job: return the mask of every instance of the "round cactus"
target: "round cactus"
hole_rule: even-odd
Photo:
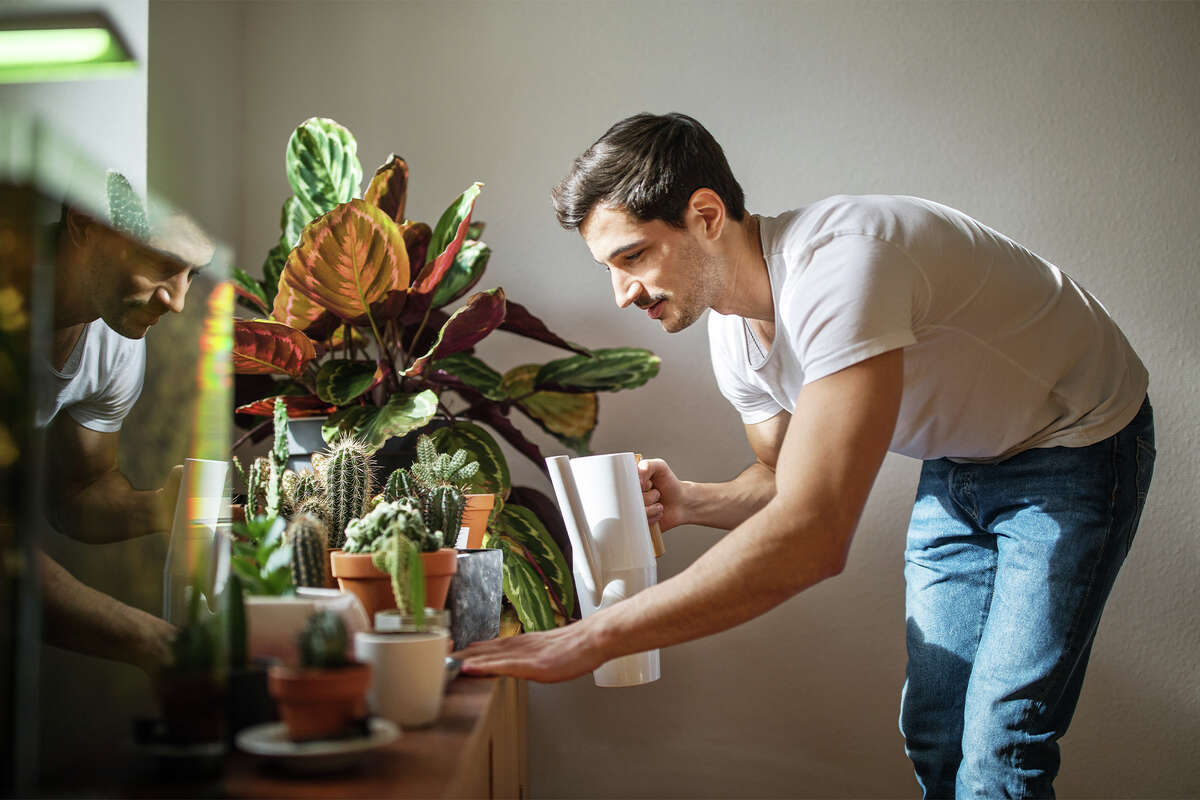
[[[402,468],[394,470],[386,482],[383,494],[385,501],[396,501],[403,497],[420,497],[420,490],[408,470]]]
[[[387,538],[398,533],[417,543],[428,535],[424,522],[419,510],[410,502],[402,500],[395,502],[382,502],[361,518],[353,520],[347,526],[343,549],[350,553],[366,553],[379,551]]]

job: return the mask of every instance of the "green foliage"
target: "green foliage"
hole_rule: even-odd
[[[427,529],[432,532],[440,532],[440,540],[448,547],[453,547],[458,535],[466,502],[464,495],[458,488],[452,485],[443,485],[430,490],[423,499],[422,512]]]
[[[467,450],[460,448],[451,453],[438,453],[436,444],[430,436],[423,434],[418,437],[417,446],[417,460],[410,467],[412,477],[424,490],[428,491],[440,486],[452,486],[464,492],[471,487],[473,481],[480,468],[478,460],[470,460]]]
[[[344,622],[338,614],[328,610],[320,610],[310,616],[305,627],[298,636],[297,642],[302,666],[315,669],[327,669],[343,667],[350,663],[347,658],[348,635]]]
[[[384,547],[388,538],[398,533],[419,546],[430,537],[419,509],[411,499],[405,498],[395,502],[381,502],[361,518],[351,521],[347,527],[343,551],[350,553],[366,553],[377,552]]]
[[[369,449],[361,442],[352,438],[343,438],[333,445],[322,469],[326,500],[329,511],[329,546],[335,549],[343,547],[347,528],[351,521],[363,516],[371,496],[372,460]]]
[[[235,537],[231,562],[233,571],[242,581],[247,592],[256,595],[280,595],[291,594],[294,590],[291,574],[291,547],[284,536],[286,527],[284,520],[280,518],[258,516],[234,524],[233,530]]]
[[[246,479],[246,505],[245,509],[247,517],[266,515],[272,466],[270,459],[264,456],[260,456],[251,463]]]
[[[484,542],[485,547],[495,547],[504,550],[503,571],[504,591],[527,631],[545,630],[557,626],[556,615],[565,619],[573,615],[575,600],[573,580],[564,556],[543,524],[529,508],[514,504],[506,504],[489,526]]]
[[[414,498],[420,498],[420,489],[407,469],[400,468],[393,471],[386,481],[383,496],[384,500],[393,502],[405,497]]]
[[[324,522],[311,514],[304,513],[294,516],[287,528],[286,537],[292,548],[291,573],[293,584],[297,587],[321,587],[325,585],[326,571],[326,548],[327,534]]]

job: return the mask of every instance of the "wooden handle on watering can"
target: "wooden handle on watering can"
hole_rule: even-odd
[[[661,527],[657,522],[649,526],[650,535],[653,549],[656,558],[661,557],[665,552],[665,546],[662,537]],[[640,462],[643,456],[639,453],[635,453],[635,462]]]

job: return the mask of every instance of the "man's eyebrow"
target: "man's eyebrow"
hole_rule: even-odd
[[[608,257],[609,261],[615,260],[619,256],[629,251],[636,249],[645,245],[647,241],[644,239],[641,239],[621,246],[613,250]]]

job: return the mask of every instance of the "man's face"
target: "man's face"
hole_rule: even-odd
[[[212,246],[196,236],[194,226],[185,227],[185,223],[168,220],[145,245],[101,225],[91,224],[85,246],[87,267],[84,282],[93,311],[115,332],[129,339],[141,339],[165,312],[182,312],[190,281],[200,266],[212,258]]]
[[[580,232],[594,259],[609,270],[616,303],[622,309],[633,303],[659,321],[665,331],[672,333],[680,331],[692,324],[714,303],[723,288],[723,278],[718,259],[704,248],[690,227],[676,228],[660,220],[641,222],[624,210],[597,206],[585,219]]]

